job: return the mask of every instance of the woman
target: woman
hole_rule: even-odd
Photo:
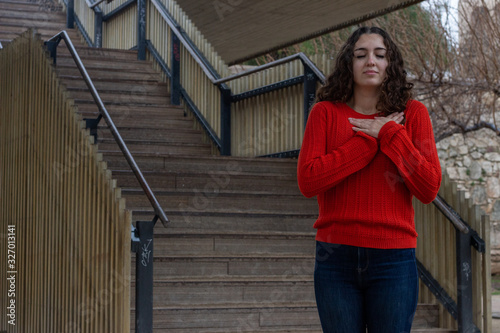
[[[338,55],[334,71],[317,93],[317,101],[310,113],[298,162],[298,182],[301,192],[307,197],[317,196],[319,207],[319,217],[313,226],[317,229],[316,263],[314,272],[316,300],[323,331],[329,333],[346,332],[393,333],[410,332],[418,298],[418,280],[415,256],[417,234],[415,230],[412,197],[416,197],[424,203],[431,203],[440,188],[441,174],[431,123],[425,105],[411,99],[412,84],[407,82],[400,51],[384,30],[374,27],[361,27],[351,35]]]

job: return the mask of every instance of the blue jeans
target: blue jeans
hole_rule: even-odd
[[[322,327],[324,333],[365,333],[368,329],[368,333],[409,333],[416,309],[418,298],[418,276],[414,249],[376,249],[317,242],[316,249],[316,261],[314,275],[316,302]]]

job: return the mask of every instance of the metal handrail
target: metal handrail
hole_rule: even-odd
[[[94,7],[98,6],[100,4],[105,1],[107,0],[98,0],[97,2],[93,3],[90,2],[90,0],[85,0],[89,8],[94,9]]]
[[[181,27],[168,16],[164,9],[162,4],[157,0],[151,0],[151,1],[165,21],[169,26],[172,32],[178,37],[180,41],[186,49],[194,59],[200,66],[203,71],[213,84],[218,78],[208,67],[203,60],[197,53],[191,45],[180,31]]]
[[[256,67],[230,76],[213,81],[214,85],[219,85],[233,80],[253,74],[270,68],[276,67],[283,64],[291,62],[299,58],[306,66],[310,68],[319,79],[324,83],[326,79],[325,76],[307,56],[302,52],[300,52],[295,54]]]
[[[169,221],[165,213],[142,173],[135,160],[131,154],[107,110],[80,58],[67,32],[63,30],[48,40],[48,42],[58,42],[63,39],[88,87],[101,114],[105,120],[113,136],[125,157],[127,161],[154,209],[155,213],[165,227]]]
[[[299,59],[308,67],[312,70],[317,77],[323,82],[325,82],[325,76],[317,66],[302,52],[258,66],[254,68],[223,78],[217,78],[190,44],[186,39],[181,32],[181,27],[168,16],[164,11],[161,3],[157,0],[151,0],[151,1],[169,26],[171,30],[179,39],[182,44],[198,64],[211,82],[215,85],[220,85],[238,78],[242,77],[290,62]]]
[[[460,215],[454,211],[450,205],[439,195],[437,195],[433,202],[433,203],[442,213],[455,227],[456,229],[465,234],[469,233],[469,228],[464,222]]]

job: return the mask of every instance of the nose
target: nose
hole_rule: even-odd
[[[375,64],[375,55],[371,54],[369,56],[368,54],[367,65],[370,66],[374,66]]]

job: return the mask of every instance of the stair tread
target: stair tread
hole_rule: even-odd
[[[277,212],[257,210],[248,210],[243,212],[240,210],[224,210],[214,209],[206,210],[202,212],[194,208],[191,211],[183,209],[176,209],[172,208],[165,211],[166,215],[187,215],[191,214],[198,215],[230,216],[245,216],[268,217],[292,217],[290,216],[299,217],[304,217],[317,218],[317,213],[293,213],[293,212],[285,214],[281,212]],[[153,207],[141,208],[131,208],[132,212],[136,214],[141,213],[153,214],[154,212]]]
[[[179,142],[169,142],[157,140],[158,141],[146,140],[139,140],[129,139],[125,141],[128,146],[133,145],[139,145],[158,146],[162,146],[166,145],[170,146],[187,147],[211,147],[210,144],[199,142],[201,143]],[[104,138],[102,139],[98,139],[98,144],[116,144],[115,138]],[[106,149],[101,149],[100,147],[99,152],[106,152]]]
[[[155,279],[153,283],[156,285],[161,284],[176,284],[180,283],[185,284],[240,284],[265,283],[277,283],[302,282],[313,283],[313,276],[288,275],[290,276],[275,275],[263,276],[265,275],[253,276],[235,276],[227,275],[225,276],[206,276],[202,277],[184,276],[165,277],[159,279]]]
[[[160,169],[156,170],[148,170],[143,172],[143,174],[148,175],[169,175],[173,174],[180,175],[201,175],[205,176],[210,175],[227,175],[229,171],[225,171],[197,170],[190,171],[178,170],[169,170]],[[271,177],[295,181],[296,179],[296,175],[288,175],[280,173],[272,172],[261,172],[239,171],[230,172],[232,176],[240,175],[250,177],[254,176],[257,177]],[[126,169],[110,168],[110,171],[115,174],[133,174],[132,170]]]
[[[252,309],[299,309],[307,308],[316,309],[316,302],[293,302],[295,303],[284,302],[280,303],[275,301],[276,302],[258,303],[253,302],[227,303],[205,304],[200,304],[186,305],[180,304],[169,306],[155,306],[152,311],[159,311],[182,310],[188,311],[195,310],[229,310]]]
[[[305,254],[297,253],[293,254],[289,253],[275,253],[271,254],[265,253],[254,253],[250,254],[240,253],[219,253],[207,254],[201,253],[196,255],[196,256],[179,253],[180,254],[164,254],[158,257],[154,256],[155,260],[163,261],[171,259],[180,260],[184,259],[194,261],[205,261],[209,259],[218,261],[223,260],[260,260],[264,259],[269,261],[276,260],[303,259],[310,259],[314,257],[314,254]]]
[[[248,238],[255,237],[263,238],[261,237],[271,238],[285,236],[288,238],[314,238],[316,234],[316,231],[307,232],[279,231],[256,231],[252,232],[232,231],[231,230],[225,231],[203,230],[197,230],[178,228],[167,228],[168,231],[164,233],[155,233],[155,237],[158,239],[169,237],[190,236],[204,237],[225,236],[225,237],[232,236],[236,236]]]
[[[154,306],[152,311],[161,311],[182,310],[186,311],[205,310],[229,310],[227,311],[245,309],[282,309],[291,310],[309,308],[312,310],[316,311],[316,302],[312,301],[310,302],[306,301],[289,303],[291,302],[279,302],[275,301],[262,304],[257,304],[254,302],[241,302],[237,304],[233,303],[202,304],[198,305],[195,304],[191,306],[180,304],[173,306]],[[434,304],[418,303],[417,307],[420,308],[429,306],[434,308],[438,306]],[[135,311],[134,307],[132,311]]]
[[[231,190],[221,189],[217,191],[217,196],[221,197],[224,196],[234,198],[235,196],[254,197],[271,197],[275,198],[276,196],[287,198],[300,198],[304,200],[309,200],[304,198],[299,192],[291,193],[290,192],[277,194],[264,191],[258,191],[250,190],[246,191],[240,190]],[[193,196],[197,194],[190,189],[172,189],[162,188],[154,191],[154,195],[165,196],[173,196],[182,195]],[[142,188],[121,188],[122,195],[145,195],[145,194]]]

